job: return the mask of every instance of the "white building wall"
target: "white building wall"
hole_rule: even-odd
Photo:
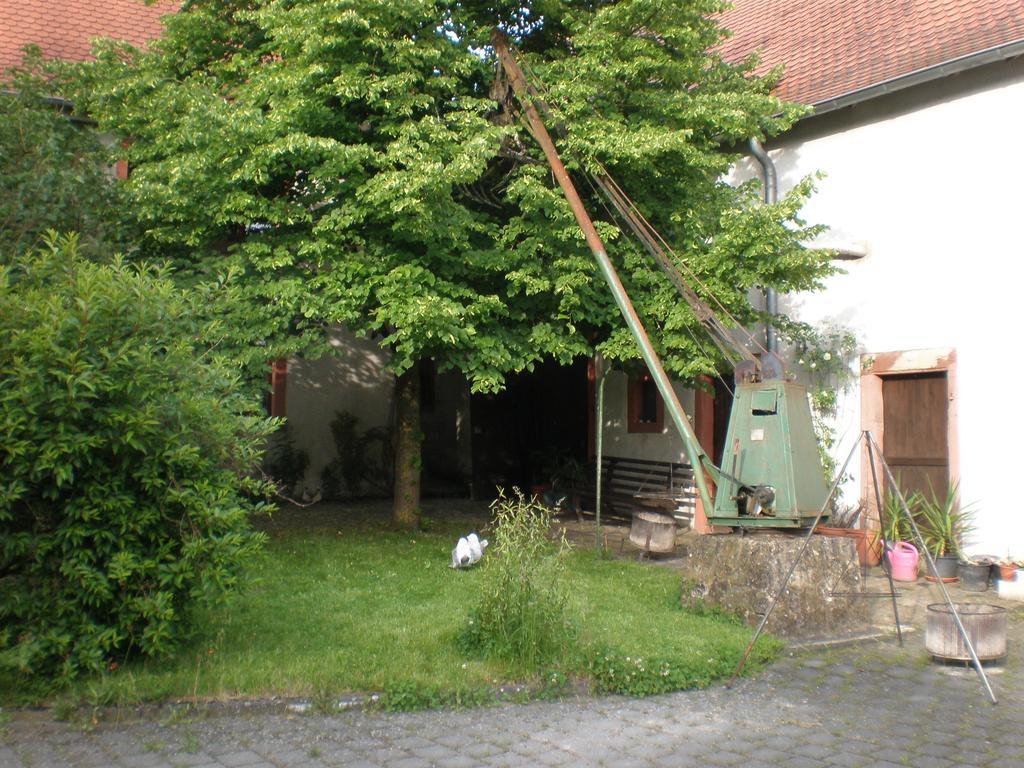
[[[604,413],[603,454],[638,459],[687,463],[684,446],[667,410],[664,414],[664,427],[660,433],[629,433],[627,425],[627,393],[628,375],[619,371],[609,371],[604,390]],[[692,420],[694,399],[693,392],[674,382],[674,388],[683,408]]]
[[[322,490],[322,471],[338,456],[330,425],[338,412],[349,412],[359,419],[357,427],[359,434],[374,428],[393,426],[395,376],[386,368],[391,355],[374,340],[358,337],[338,325],[328,331],[328,340],[333,352],[319,359],[290,358],[287,373],[286,411],[289,433],[296,449],[306,450],[310,460],[305,476],[296,493],[310,499]],[[434,406],[421,412],[424,441],[424,491],[441,492],[464,493],[462,480],[471,476],[471,450],[469,385],[458,372],[448,371],[435,376]],[[362,491],[375,492],[367,484]]]
[[[864,353],[954,347],[957,357],[960,488],[963,503],[976,503],[979,528],[970,551],[1024,557],[1024,511],[1016,481],[1021,475],[1024,410],[1016,401],[1022,375],[1019,310],[1024,301],[1024,193],[1024,153],[1018,145],[1024,135],[1024,66],[1014,63],[1016,76],[1003,65],[997,78],[949,78],[912,109],[902,109],[898,96],[889,96],[889,113],[847,112],[852,122],[845,128],[833,117],[814,118],[836,128],[825,135],[805,134],[776,140],[770,148],[783,192],[805,175],[821,170],[828,174],[805,209],[805,220],[830,225],[829,242],[864,243],[869,253],[863,260],[843,263],[847,273],[830,278],[824,292],[784,297],[782,308],[813,324],[833,317],[856,332]],[[838,424],[841,439],[834,453],[842,461],[860,430],[860,393],[856,386],[842,400]],[[858,459],[852,467],[855,478],[846,491],[855,499],[860,489]],[[755,170],[746,162],[736,169],[735,182],[749,177]]]
[[[298,448],[309,452],[310,462],[301,492],[312,495],[320,488],[321,471],[337,456],[330,425],[337,411],[347,411],[359,417],[359,430],[364,431],[389,424],[395,377],[386,367],[388,355],[375,341],[356,337],[340,327],[329,330],[329,342],[333,349],[332,355],[315,360],[290,358],[287,377],[286,412],[290,431]]]

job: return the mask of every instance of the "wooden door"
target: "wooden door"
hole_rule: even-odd
[[[883,453],[904,494],[919,492],[927,496],[938,495],[941,500],[945,495],[949,481],[948,408],[948,390],[946,372],[883,376],[882,385],[883,415]]]

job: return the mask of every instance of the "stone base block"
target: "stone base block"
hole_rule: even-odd
[[[806,535],[767,531],[742,534],[695,536],[688,541],[688,552],[681,565],[683,576],[681,602],[684,607],[713,606],[739,616],[750,626],[757,626],[797,556]],[[836,637],[868,628],[870,607],[862,595],[863,585],[853,540],[814,535],[783,595],[776,605],[766,626],[766,631],[792,639],[806,640]]]

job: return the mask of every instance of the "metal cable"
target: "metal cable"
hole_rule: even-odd
[[[711,290],[674,250],[615,181],[603,164],[595,160],[602,174],[598,177],[586,169],[585,163],[581,162],[584,175],[592,178],[620,213],[648,252],[693,310],[715,344],[730,361],[735,362],[736,357],[756,361],[755,356],[733,338],[730,331],[717,318],[714,313],[682,278],[677,263],[691,279],[750,342],[764,353],[769,352],[752,333],[748,331]],[[519,58],[530,77],[529,89],[538,94],[538,88],[550,98],[550,91],[525,60],[525,57]],[[551,99],[541,99],[541,106],[551,115]],[[588,107],[598,119],[603,117],[593,104],[588,102]]]
[[[596,198],[600,201],[601,206],[611,222],[615,222],[622,230],[622,223],[619,216],[608,207],[608,203],[603,199],[595,183],[595,179],[589,174],[584,174],[584,178],[587,182]],[[702,341],[693,331],[688,325],[684,324],[683,329],[693,342],[698,349],[706,356],[711,357],[708,353],[706,346],[707,337]],[[714,375],[731,394],[735,394],[733,389],[717,369]],[[729,353],[721,349],[721,345],[715,345],[722,351],[729,357]]]
[[[685,262],[664,239],[658,231],[643,215],[635,204],[614,180],[602,164],[597,162],[608,181],[625,200],[638,217],[658,240],[663,248],[679,263],[693,281],[702,288],[709,297],[736,326],[752,342],[763,352],[769,352],[729,311],[716,295]],[[735,340],[731,340],[734,345]]]

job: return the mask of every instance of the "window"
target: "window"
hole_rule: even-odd
[[[628,381],[627,398],[627,431],[631,433],[659,433],[663,431],[663,402],[653,378],[648,371],[641,374],[631,374]]]

